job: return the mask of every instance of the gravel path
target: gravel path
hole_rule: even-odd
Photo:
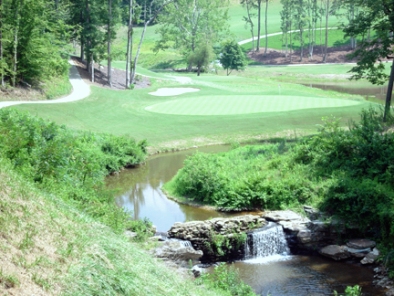
[[[70,69],[69,79],[73,89],[71,94],[61,98],[52,100],[32,101],[12,101],[0,102],[0,108],[16,105],[23,104],[45,104],[64,103],[76,101],[86,98],[90,93],[90,86],[83,81],[74,64],[72,61],[68,61],[72,66]]]

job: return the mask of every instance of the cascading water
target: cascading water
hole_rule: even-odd
[[[250,259],[261,258],[276,255],[287,255],[290,251],[283,230],[282,226],[272,222],[269,222],[266,226],[260,229],[248,234],[247,241],[245,245],[245,259]]]

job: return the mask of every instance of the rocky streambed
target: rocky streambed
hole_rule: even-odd
[[[318,254],[336,261],[345,261],[358,264],[362,268],[373,268],[375,273],[373,284],[384,289],[386,293],[378,295],[394,295],[393,283],[387,276],[387,270],[377,263],[379,252],[374,241],[354,236],[358,234],[355,228],[349,229],[340,221],[319,219],[319,213],[311,208],[305,207],[306,217],[291,211],[274,211],[266,212],[261,215],[248,215],[226,218],[218,218],[202,221],[193,221],[182,223],[175,223],[167,233],[163,234],[160,238],[163,242],[155,251],[156,256],[176,263],[180,266],[189,267],[191,261],[194,266],[193,271],[197,276],[205,266],[219,261],[232,262],[245,259],[245,254],[249,240],[253,239],[253,233],[260,231],[270,223],[275,223],[282,228],[291,254]],[[269,247],[276,242],[272,240],[259,247]]]

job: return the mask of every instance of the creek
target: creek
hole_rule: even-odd
[[[241,278],[255,290],[258,295],[289,296],[333,295],[333,290],[343,293],[346,286],[360,285],[365,296],[375,296],[384,295],[383,291],[372,286],[373,272],[370,268],[360,266],[356,264],[337,262],[318,256],[285,255],[284,246],[278,247],[279,254],[265,253],[253,246],[249,251],[248,259],[233,263],[239,271]],[[157,228],[158,232],[165,232],[176,222],[182,222],[196,220],[205,220],[210,218],[246,214],[242,213],[229,214],[203,208],[199,208],[180,204],[168,199],[161,189],[162,185],[171,179],[182,166],[186,157],[196,152],[196,149],[182,151],[152,156],[145,164],[137,168],[125,170],[118,174],[107,178],[107,187],[115,192],[117,205],[130,212],[134,219],[148,218]],[[201,152],[214,153],[228,151],[230,146],[210,146],[197,149]],[[256,237],[258,244],[267,244],[267,239]],[[276,233],[268,239],[278,241]]]

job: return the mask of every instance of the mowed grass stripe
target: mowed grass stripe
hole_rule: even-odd
[[[152,105],[145,108],[147,111],[164,114],[189,115],[232,115],[256,113],[293,111],[295,110],[321,108],[332,108],[359,105],[361,101],[353,100],[314,97],[290,96],[271,95],[267,96],[258,95],[228,96],[224,95],[222,96],[202,96],[197,99],[194,98],[173,100]]]

